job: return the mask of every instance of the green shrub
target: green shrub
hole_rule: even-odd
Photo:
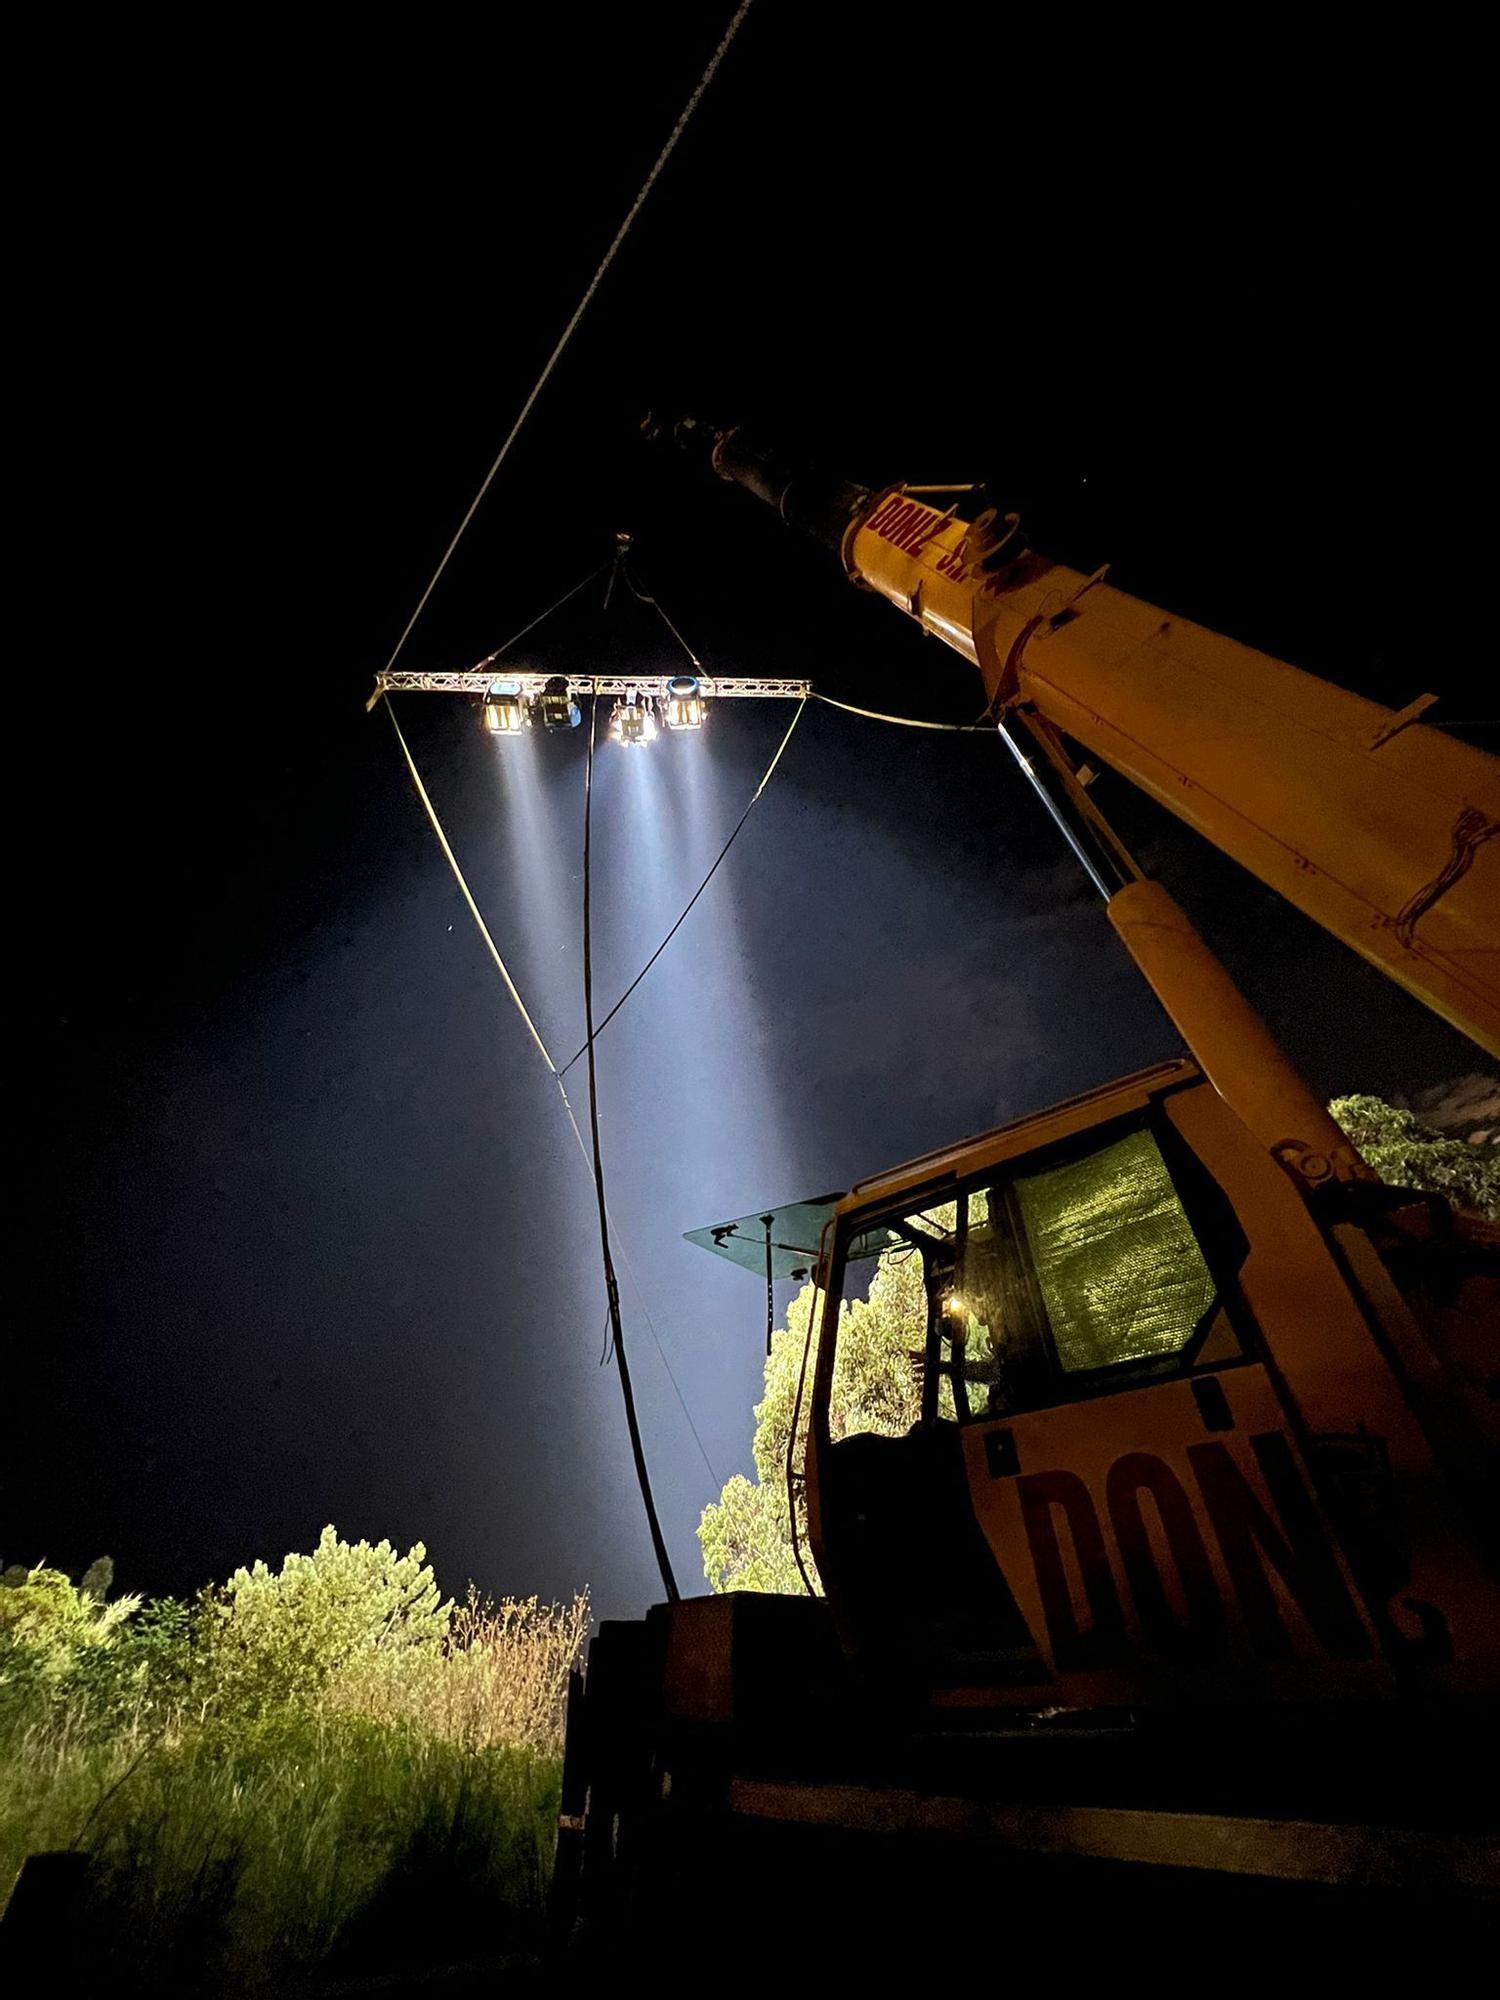
[[[0,1573],[0,1644],[32,1653],[53,1673],[65,1673],[82,1651],[109,1645],[140,1604],[139,1597],[124,1597],[111,1604],[105,1601],[113,1570],[107,1558],[91,1566],[77,1586],[63,1572],[43,1566],[10,1566]]]
[[[1500,1221],[1500,1156],[1493,1150],[1445,1136],[1424,1124],[1415,1114],[1368,1093],[1334,1098],[1328,1109],[1373,1170],[1389,1184],[1442,1195],[1453,1207]]]
[[[349,1968],[526,1947],[539,1933],[556,1819],[566,1683],[588,1627],[587,1604],[443,1603],[420,1546],[401,1557],[387,1544],[344,1544],[329,1528],[311,1557],[289,1557],[277,1573],[258,1563],[189,1607],[165,1599],[106,1618],[104,1597],[53,1572],[15,1572],[1,1595],[17,1592],[0,1633],[0,1898],[28,1852],[85,1847],[94,1861],[90,1906],[80,1926],[92,1963],[154,1992],[224,1980],[244,1984],[335,1963]]]
[[[414,1657],[441,1651],[453,1607],[442,1599],[421,1543],[400,1557],[389,1542],[347,1544],[328,1526],[311,1557],[290,1553],[277,1573],[261,1562],[237,1571],[224,1587],[203,1593],[198,1612],[198,1663],[204,1695],[249,1720],[288,1700],[314,1700],[341,1670],[376,1655]]]

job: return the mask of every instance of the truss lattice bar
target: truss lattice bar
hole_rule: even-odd
[[[664,695],[669,675],[554,675],[525,671],[508,671],[499,665],[460,671],[384,671],[376,676],[370,707],[386,692],[439,693],[481,696],[493,690],[517,693],[528,699],[538,697],[551,682],[565,679],[571,696],[578,698],[595,694],[613,696],[636,694],[651,697]],[[812,693],[810,681],[771,677],[718,677],[696,675],[704,699],[804,699]]]

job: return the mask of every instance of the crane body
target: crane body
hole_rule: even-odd
[[[677,439],[837,551],[848,573],[973,662],[996,725],[1029,732],[1028,771],[1106,897],[1112,922],[1182,1033],[1193,1059],[1168,1063],[860,1183],[841,1196],[716,1226],[698,1239],[754,1269],[763,1224],[767,1275],[812,1274],[804,1369],[788,1460],[787,1519],[810,1553],[807,1597],[694,1599],[600,1631],[569,1737],[559,1877],[619,1884],[621,1840],[640,1889],[664,1840],[691,1843],[732,1820],[935,1834],[1122,1865],[1214,1868],[1186,1829],[1209,1809],[1222,1870],[1287,1880],[1368,1880],[1372,1854],[1459,1895],[1500,1896],[1500,1859],[1487,1802],[1464,1774],[1495,1749],[1500,1682],[1500,1228],[1373,1176],[1163,887],[1145,879],[1090,797],[1082,752],[1124,774],[1490,1051],[1500,1050],[1500,780],[1494,759],[1389,711],[1034,553],[1017,518],[987,506],[971,522],[916,491],[809,479],[739,434],[682,424]],[[847,1434],[836,1415],[841,1333],[878,1299],[895,1323],[910,1387],[885,1418]],[[1343,1863],[1334,1824],[1362,1828]]]

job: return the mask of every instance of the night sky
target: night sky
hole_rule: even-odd
[[[340,1531],[427,1542],[447,1587],[555,1596],[589,1584],[605,1613],[637,1612],[658,1593],[611,1370],[599,1368],[605,1312],[587,1178],[548,1081],[470,925],[368,689],[721,30],[728,4],[372,30],[320,42],[258,19],[210,48],[138,27],[40,63],[33,83],[53,142],[22,205],[14,550],[30,641],[12,637],[11,1061],[19,1176],[0,1502],[0,1557],[80,1567],[107,1550],[124,1588],[176,1591]],[[1433,715],[1481,741],[1464,612],[1484,558],[1463,485],[1475,469],[1482,267],[1462,85],[1412,52],[1276,29],[1111,44],[1079,19],[1025,30],[984,8],[891,14],[760,1],[403,657],[403,665],[470,665],[634,533],[638,571],[714,671],[795,674],[868,706],[967,720],[978,682],[750,500],[637,439],[646,409],[752,422],[867,482],[991,477],[1024,507],[1040,547],[1384,701],[1440,693]],[[680,1582],[698,1588],[697,1514],[748,1456],[764,1318],[754,1282],[681,1243],[682,1231],[835,1186],[1177,1050],[1091,894],[994,739],[898,732],[811,707],[753,820],[681,935],[600,1044],[603,1134],[645,1437]],[[1119,782],[1099,793],[1322,1090],[1418,1091],[1481,1065],[1477,1051]],[[496,935],[555,1050],[580,1041],[581,740],[488,743],[461,702],[407,697],[402,721]],[[597,990],[612,1000],[681,908],[748,799],[789,717],[784,708],[722,705],[702,738],[598,757]],[[648,606],[591,591],[516,656],[546,670],[671,672],[677,656]]]

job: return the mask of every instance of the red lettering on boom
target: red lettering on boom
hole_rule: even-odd
[[[863,523],[864,527],[909,553],[915,553],[943,523],[943,517],[920,503],[909,501],[898,494],[890,497]]]
[[[891,521],[883,531],[885,537],[895,545],[904,548],[914,519],[918,516],[919,511],[911,503],[907,503],[893,516]]]
[[[905,547],[914,553],[926,542],[941,523],[941,516],[934,515],[930,510],[920,506],[915,510],[913,518],[903,531],[902,540]]]

